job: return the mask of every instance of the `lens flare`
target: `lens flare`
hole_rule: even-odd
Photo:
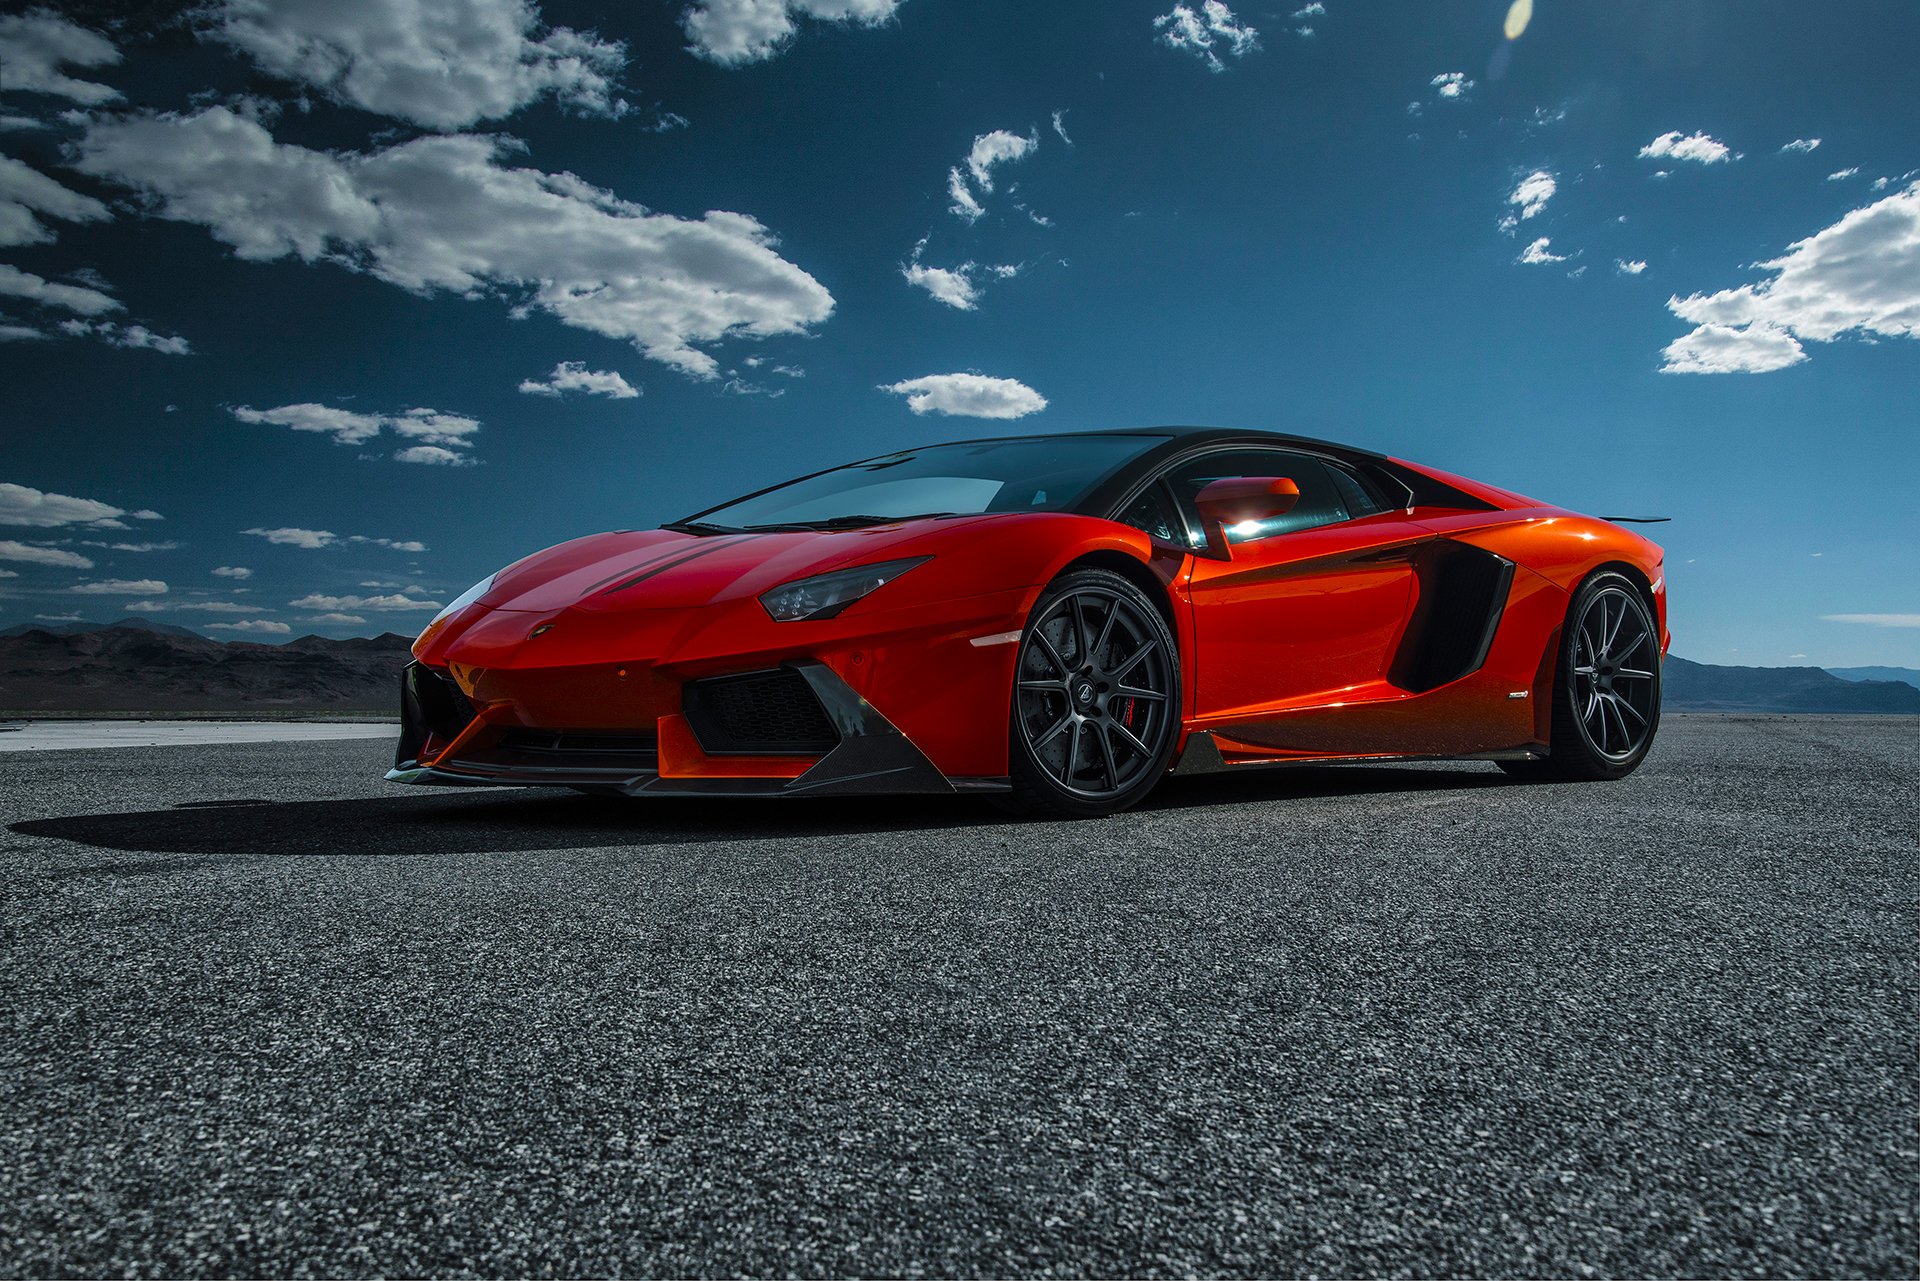
[[[1513,0],[1504,22],[1504,35],[1511,42],[1519,39],[1529,24],[1533,11],[1533,0]]]

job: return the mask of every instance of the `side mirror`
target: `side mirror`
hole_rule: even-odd
[[[1211,554],[1224,559],[1230,555],[1226,531],[1243,522],[1261,522],[1283,515],[1295,506],[1301,496],[1297,485],[1292,479],[1271,477],[1232,477],[1213,480],[1201,490],[1195,500]]]

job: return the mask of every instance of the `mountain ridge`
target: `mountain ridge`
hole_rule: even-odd
[[[411,638],[396,633],[340,639],[309,635],[272,643],[255,640],[216,640],[167,624],[135,619],[113,624],[84,624],[62,631],[30,624],[0,632],[0,707],[19,712],[395,711],[399,674],[410,657]],[[1900,681],[1844,677],[1816,667],[1761,668],[1709,665],[1669,655],[1664,669],[1666,710],[1789,713],[1920,714],[1920,688]]]

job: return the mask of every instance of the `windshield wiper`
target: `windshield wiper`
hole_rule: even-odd
[[[713,535],[734,534],[745,532],[740,529],[707,522],[691,520],[664,523],[660,528],[673,531],[701,535]]]
[[[746,530],[756,532],[800,531],[851,529],[898,523],[914,520],[956,516],[960,514],[951,512],[931,512],[906,515],[888,516],[868,514],[850,514],[813,521],[788,522],[746,526]]]

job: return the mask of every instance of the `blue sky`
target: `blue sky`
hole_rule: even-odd
[[[936,439],[1175,422],[1276,428],[1372,446],[1594,513],[1665,515],[1677,653],[1709,662],[1920,665],[1920,521],[1913,497],[1920,328],[1920,7],[1849,4],[1842,22],[1800,3],[1536,3],[1518,38],[1508,3],[1001,4],[980,0],[729,0],[600,6],[551,0],[219,0],[192,21],[115,25],[116,6],[77,4],[0,19],[0,623],[142,612],[229,638],[412,631],[469,582],[526,552],[585,532],[655,524],[806,469]]]

